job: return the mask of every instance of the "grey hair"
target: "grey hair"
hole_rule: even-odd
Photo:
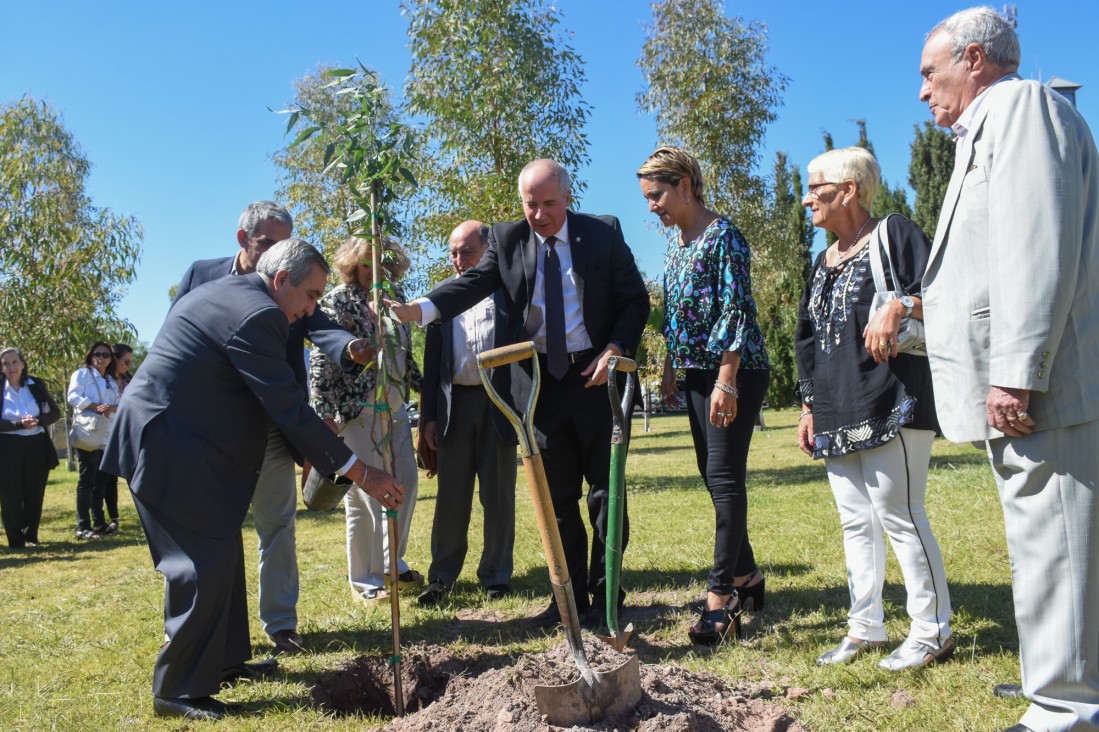
[[[983,51],[989,62],[1007,71],[1016,71],[1020,65],[1021,49],[1017,33],[1009,21],[992,7],[986,6],[979,6],[957,12],[939,23],[928,34],[928,38],[941,31],[946,33],[951,41],[952,61],[957,62],[962,58],[965,48],[972,43],[976,43]]]
[[[262,221],[273,220],[293,228],[293,219],[289,212],[277,203],[265,200],[250,203],[242,213],[239,219],[238,228],[246,232],[247,236],[253,236]]]
[[[291,286],[297,286],[312,273],[313,264],[319,265],[327,276],[330,269],[322,254],[314,247],[302,239],[290,238],[279,242],[263,253],[258,262],[256,271],[266,279],[272,280],[279,270],[289,271],[290,282]]]
[[[21,351],[17,348],[13,346],[3,348],[0,352],[0,359],[9,354],[14,353],[23,365],[20,377],[19,387],[26,385],[28,378],[28,372],[26,359]],[[6,380],[6,376],[0,373],[0,384]]]
[[[523,195],[521,183],[524,176],[530,171],[537,167],[546,167],[557,179],[560,186],[561,193],[564,195],[571,195],[571,178],[567,170],[563,165],[556,161],[551,159],[537,159],[527,164],[521,171],[518,179],[519,183],[519,194],[521,199]]]

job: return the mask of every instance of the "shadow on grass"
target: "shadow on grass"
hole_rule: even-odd
[[[23,567],[41,562],[59,563],[80,561],[92,555],[98,555],[121,547],[145,547],[146,543],[143,534],[133,535],[110,535],[97,540],[79,540],[74,538],[70,540],[45,542],[36,547],[27,547],[19,549],[0,549],[0,569]]]
[[[807,461],[804,465],[800,465],[780,468],[753,468],[750,462],[747,477],[747,484],[749,489],[779,485],[803,484],[826,481],[827,475],[822,464]],[[627,487],[631,491],[654,493],[677,490],[706,490],[701,478],[695,471],[689,473],[673,476],[643,476],[627,475]]]
[[[930,463],[930,469],[933,471],[947,471],[959,467],[965,467],[977,465],[982,466],[989,466],[987,454],[975,450],[974,451],[961,454],[945,456],[932,456]]]

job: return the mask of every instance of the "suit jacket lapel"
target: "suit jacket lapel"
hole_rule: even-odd
[[[525,318],[529,316],[529,306],[534,297],[537,271],[538,241],[532,229],[528,232],[528,239],[524,242],[522,253],[523,268],[526,284],[527,296],[523,314]]]
[[[963,181],[967,173],[972,167],[976,149],[975,143],[980,137],[989,107],[987,99],[973,120],[972,127],[968,135],[972,142],[967,147],[967,153],[963,156],[957,156],[936,228],[935,236],[928,262],[928,271],[936,260],[946,242],[947,234],[953,219],[960,196]]]
[[[587,278],[589,263],[588,251],[582,242],[585,232],[582,220],[570,212],[567,213],[573,274],[574,274],[578,297],[583,311],[585,287],[584,286]]]

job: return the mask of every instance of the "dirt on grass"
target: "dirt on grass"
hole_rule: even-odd
[[[393,720],[385,729],[389,732],[535,732],[554,731],[717,732],[728,730],[755,732],[804,732],[804,728],[781,706],[767,701],[771,692],[755,687],[731,687],[717,675],[690,671],[675,665],[641,665],[642,700],[628,713],[585,726],[553,727],[538,712],[534,690],[536,686],[569,684],[580,677],[566,642],[548,651],[509,659],[486,647],[474,647],[459,655],[443,647],[427,645],[410,647],[402,654],[402,682],[407,716]],[[340,714],[366,714],[395,715],[389,658],[361,657],[319,679],[312,696],[322,708]],[[591,668],[602,673],[618,667],[630,657],[586,635],[585,648]]]

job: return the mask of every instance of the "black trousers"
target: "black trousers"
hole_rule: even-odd
[[[109,484],[117,485],[117,478],[99,470],[103,455],[103,449],[91,451],[76,449],[79,471],[76,498],[78,530],[90,530],[94,528],[102,528],[106,523],[103,510],[104,497]]]
[[[727,596],[732,592],[735,577],[752,573],[757,567],[747,530],[746,464],[755,423],[765,396],[769,380],[769,370],[750,370],[738,369],[737,386],[740,393],[737,403],[737,416],[728,427],[714,427],[709,421],[711,397],[718,370],[687,369],[685,383],[689,419],[699,471],[710,494],[715,509],[716,523],[713,567],[708,578],[708,591]]]
[[[557,380],[546,371],[544,356],[540,355],[542,382],[534,417],[534,425],[548,481],[553,505],[579,614],[591,608],[590,595],[594,595],[596,606],[602,608],[605,603],[606,584],[605,549],[608,516],[610,443],[612,420],[607,385],[586,388],[587,378],[580,374],[590,363],[589,359],[571,366],[563,379]],[[587,510],[592,529],[590,562],[586,527],[579,506],[585,480],[588,485]],[[628,511],[623,526],[622,551],[626,549],[629,536]],[[626,594],[620,590],[620,604]]]
[[[0,513],[9,548],[23,548],[27,542],[38,543],[38,530],[41,518],[44,494],[50,469],[47,460],[43,441],[49,439],[46,435],[0,435]]]

